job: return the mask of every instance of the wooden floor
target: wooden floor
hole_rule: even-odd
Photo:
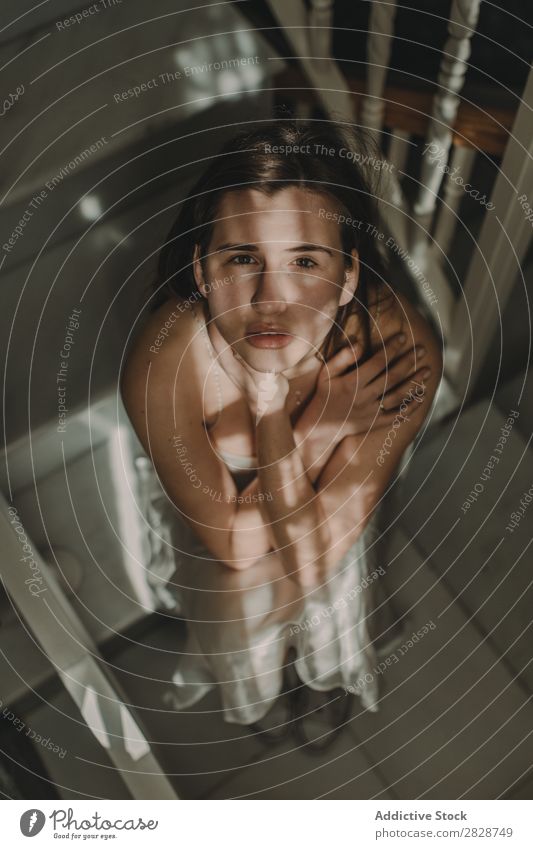
[[[404,619],[403,649],[391,649],[376,672],[380,687],[379,712],[363,711],[357,698],[351,717],[333,746],[321,754],[310,752],[291,737],[278,744],[267,743],[247,728],[225,722],[217,692],[213,691],[188,711],[176,712],[165,698],[184,632],[171,618],[136,643],[126,641],[113,657],[114,671],[135,707],[155,754],[182,798],[269,798],[454,799],[531,798],[533,737],[531,609],[531,535],[533,504],[512,534],[505,529],[523,494],[533,483],[533,475],[524,420],[514,427],[476,502],[464,512],[463,507],[492,456],[508,414],[484,402],[463,413],[458,421],[437,426],[422,441],[387,506],[392,526],[384,528],[381,550],[388,572],[383,580],[391,605]],[[79,722],[62,695],[57,707],[61,717],[61,738],[68,751],[64,761],[43,750],[52,779],[56,773],[67,798],[101,793],[103,798],[121,798],[122,791],[107,763],[81,734]],[[43,706],[25,721],[53,737],[58,718]],[[318,713],[308,724],[318,739],[328,729]],[[80,776],[80,757],[86,765]]]

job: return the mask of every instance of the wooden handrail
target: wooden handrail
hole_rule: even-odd
[[[471,147],[493,156],[503,156],[516,111],[510,107],[478,106],[461,100],[453,133],[453,145]],[[425,138],[431,114],[435,89],[420,90],[396,85],[389,85],[384,89],[385,111],[384,125],[388,127]],[[281,91],[298,89],[298,100],[315,100],[313,93],[304,75],[296,68],[287,68],[274,77],[273,85]],[[366,82],[361,78],[347,76],[347,82],[358,107],[366,91]]]

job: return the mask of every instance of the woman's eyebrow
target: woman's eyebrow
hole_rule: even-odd
[[[292,252],[306,251],[309,252],[315,252],[320,251],[325,252],[331,256],[334,256],[333,251],[329,249],[324,246],[311,244],[302,244],[295,247],[290,248],[286,249]]]
[[[225,243],[218,246],[213,250],[216,252],[220,252],[234,250],[248,250],[250,251],[259,249],[257,245],[251,244],[245,244],[241,243],[233,244],[229,243]]]
[[[245,244],[239,243],[233,244],[229,243],[225,243],[215,247],[215,252],[220,252],[234,250],[246,250],[250,251],[259,250],[259,246],[252,244]],[[323,246],[312,244],[302,244],[294,247],[286,248],[287,251],[293,252],[308,251],[308,252],[315,251],[313,252],[321,251],[333,256],[333,251]]]

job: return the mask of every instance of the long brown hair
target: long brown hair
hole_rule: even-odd
[[[350,302],[339,308],[330,332],[324,341],[320,352],[326,359],[347,341],[343,332],[351,314],[358,314],[363,332],[364,360],[370,353],[370,306],[375,306],[380,281],[385,281],[386,265],[376,236],[383,231],[378,205],[381,162],[376,146],[363,131],[320,121],[302,121],[280,118],[259,127],[239,133],[222,147],[186,198],[160,252],[156,278],[151,287],[151,308],[155,308],[171,296],[187,299],[199,297],[192,269],[194,248],[198,243],[202,259],[206,255],[221,198],[225,192],[251,187],[270,196],[288,186],[296,186],[328,195],[338,203],[351,223],[341,222],[342,243],[346,266],[351,264],[351,251],[354,247],[359,252],[360,270],[358,286]]]

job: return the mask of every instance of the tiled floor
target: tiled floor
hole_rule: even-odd
[[[156,755],[182,797],[197,798],[423,798],[494,798],[505,793],[530,766],[529,748],[523,744],[533,730],[533,712],[527,697],[470,620],[406,537],[397,531],[392,538],[387,583],[396,607],[407,615],[403,651],[391,652],[390,661],[375,672],[380,682],[380,711],[374,714],[361,709],[357,699],[351,719],[332,747],[319,754],[309,752],[291,737],[278,744],[267,744],[248,729],[224,722],[216,690],[185,712],[174,712],[165,705],[164,695],[175,661],[169,662],[169,648],[177,649],[179,630],[168,626],[150,634],[150,644],[164,651],[159,657],[151,648],[131,647],[115,655],[114,663],[121,667],[120,680],[138,711]],[[320,737],[328,727],[318,718],[315,727],[308,721],[308,735]],[[147,687],[146,670],[153,679]],[[406,641],[418,631],[410,646]]]
[[[263,798],[288,798],[303,799],[326,795],[332,798],[366,798],[370,795],[382,798],[389,798],[379,773],[374,771],[363,747],[359,746],[348,724],[332,746],[322,753],[309,752],[291,735],[281,742],[273,743],[266,741],[246,727],[225,722],[222,717],[222,706],[214,690],[186,712],[174,712],[165,706],[164,693],[169,687],[152,681],[149,688],[141,678],[132,677],[127,670],[146,668],[146,649],[132,648],[115,657],[125,671],[119,677],[134,702],[140,706],[138,714],[149,733],[156,756],[174,782],[180,796],[187,798],[233,798],[241,796]],[[273,727],[285,725],[287,714],[281,701],[260,724]],[[307,735],[313,739],[329,732],[330,728],[325,718],[306,721]],[[173,641],[168,627],[150,635],[151,641],[162,647]],[[152,658],[149,665],[153,677],[166,663],[168,673],[176,664],[168,664],[168,655],[158,660]],[[323,694],[312,694],[315,706],[325,701]]]

